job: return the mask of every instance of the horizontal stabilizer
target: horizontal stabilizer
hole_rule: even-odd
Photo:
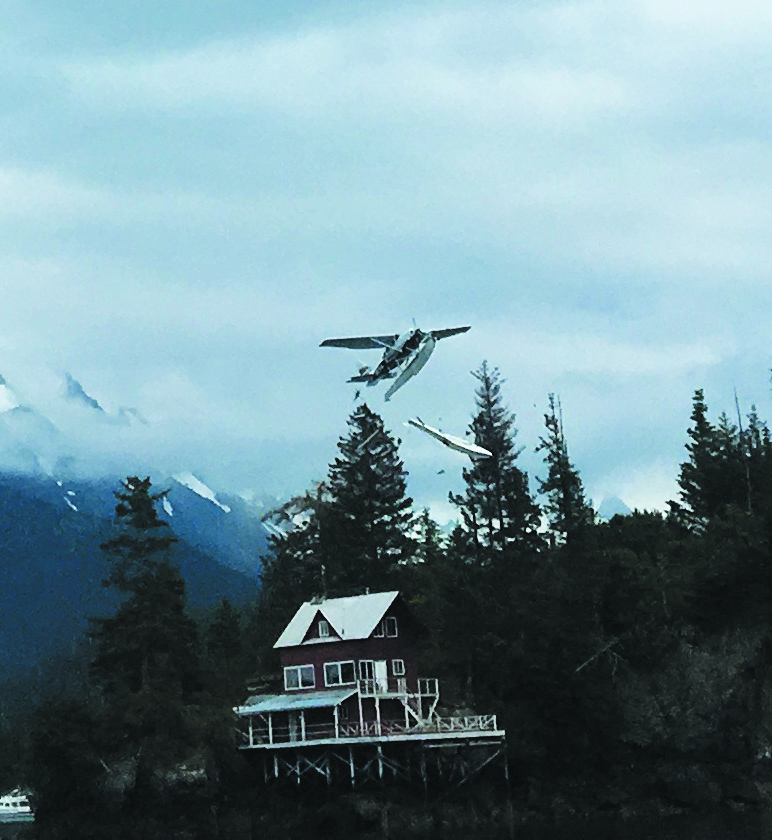
[[[366,382],[369,384],[374,384],[379,381],[386,379],[393,379],[398,375],[398,371],[392,371],[385,375],[381,375],[376,378],[372,373],[362,374],[350,378],[347,382]]]

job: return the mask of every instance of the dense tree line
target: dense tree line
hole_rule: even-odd
[[[315,595],[352,594],[370,589],[398,588],[406,593],[430,630],[424,654],[426,672],[440,675],[447,706],[497,712],[510,733],[510,747],[523,766],[587,766],[617,760],[623,751],[617,681],[623,672],[653,670],[687,632],[708,633],[762,616],[772,605],[772,451],[768,429],[753,408],[744,425],[731,423],[725,412],[711,422],[702,390],[695,392],[685,459],[678,476],[680,493],[668,512],[638,511],[606,521],[598,521],[570,455],[559,398],[549,394],[542,435],[533,448],[543,456],[543,470],[533,480],[519,465],[520,447],[514,415],[504,403],[500,372],[485,362],[475,372],[475,408],[467,435],[493,455],[462,468],[465,490],[449,497],[460,513],[456,526],[446,535],[424,510],[410,518],[398,445],[367,406],[356,408],[327,481],[305,507],[306,519],[284,537],[275,538],[263,574],[264,611],[272,640],[300,602]],[[383,553],[366,552],[363,540],[377,521]]]
[[[224,600],[213,613],[194,622],[185,608],[185,583],[168,554],[175,537],[155,510],[164,493],[153,491],[149,479],[129,477],[117,493],[115,532],[104,544],[108,585],[122,595],[115,614],[93,620],[81,692],[39,707],[22,739],[0,730],[8,755],[0,774],[23,771],[39,796],[40,836],[67,837],[67,820],[78,821],[77,837],[101,836],[97,813],[105,813],[130,836],[162,834],[170,787],[181,772],[200,773],[209,803],[244,780],[245,765],[236,769],[236,732],[232,709],[251,689],[266,690],[278,670],[272,643],[301,602],[310,598],[399,588],[428,627],[423,672],[441,678],[445,711],[495,712],[508,731],[512,765],[525,774],[557,769],[575,773],[625,759],[619,680],[623,674],[652,674],[687,634],[709,634],[755,620],[763,635],[752,677],[761,689],[769,674],[771,642],[766,635],[772,592],[772,440],[756,409],[735,424],[723,412],[712,422],[702,390],[695,392],[685,458],[678,475],[679,495],[667,512],[641,511],[599,522],[585,493],[579,470],[570,457],[559,398],[548,396],[542,436],[532,444],[544,463],[534,481],[521,466],[516,418],[504,402],[500,372],[485,362],[476,370],[469,438],[493,455],[462,467],[464,490],[449,497],[460,516],[446,534],[426,510],[414,512],[398,442],[364,403],[353,411],[325,481],[284,507],[283,521],[263,562],[260,600],[245,615]],[[190,806],[190,837],[212,817]]]

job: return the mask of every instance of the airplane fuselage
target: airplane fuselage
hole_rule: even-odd
[[[367,385],[372,385],[381,380],[392,376],[394,371],[401,365],[414,353],[418,350],[426,334],[417,327],[400,336],[393,346],[386,349],[380,363],[368,374],[371,378]]]
[[[413,356],[384,395],[387,402],[392,395],[410,379],[418,373],[424,366],[433,352],[436,346],[436,340],[430,335],[424,335],[419,342],[417,351],[412,351]]]

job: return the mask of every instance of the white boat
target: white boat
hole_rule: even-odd
[[[33,812],[29,800],[28,795],[19,789],[17,789],[9,793],[0,795],[0,822],[10,822],[28,820],[33,819]]]

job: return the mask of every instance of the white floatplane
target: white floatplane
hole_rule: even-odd
[[[363,382],[370,386],[374,385],[381,380],[395,378],[395,382],[390,386],[385,395],[386,401],[411,378],[417,374],[427,362],[439,340],[468,331],[471,326],[465,326],[425,332],[416,327],[402,334],[326,339],[321,343],[320,347],[338,347],[352,349],[383,349],[383,356],[378,365],[371,369],[364,367],[349,382]]]

